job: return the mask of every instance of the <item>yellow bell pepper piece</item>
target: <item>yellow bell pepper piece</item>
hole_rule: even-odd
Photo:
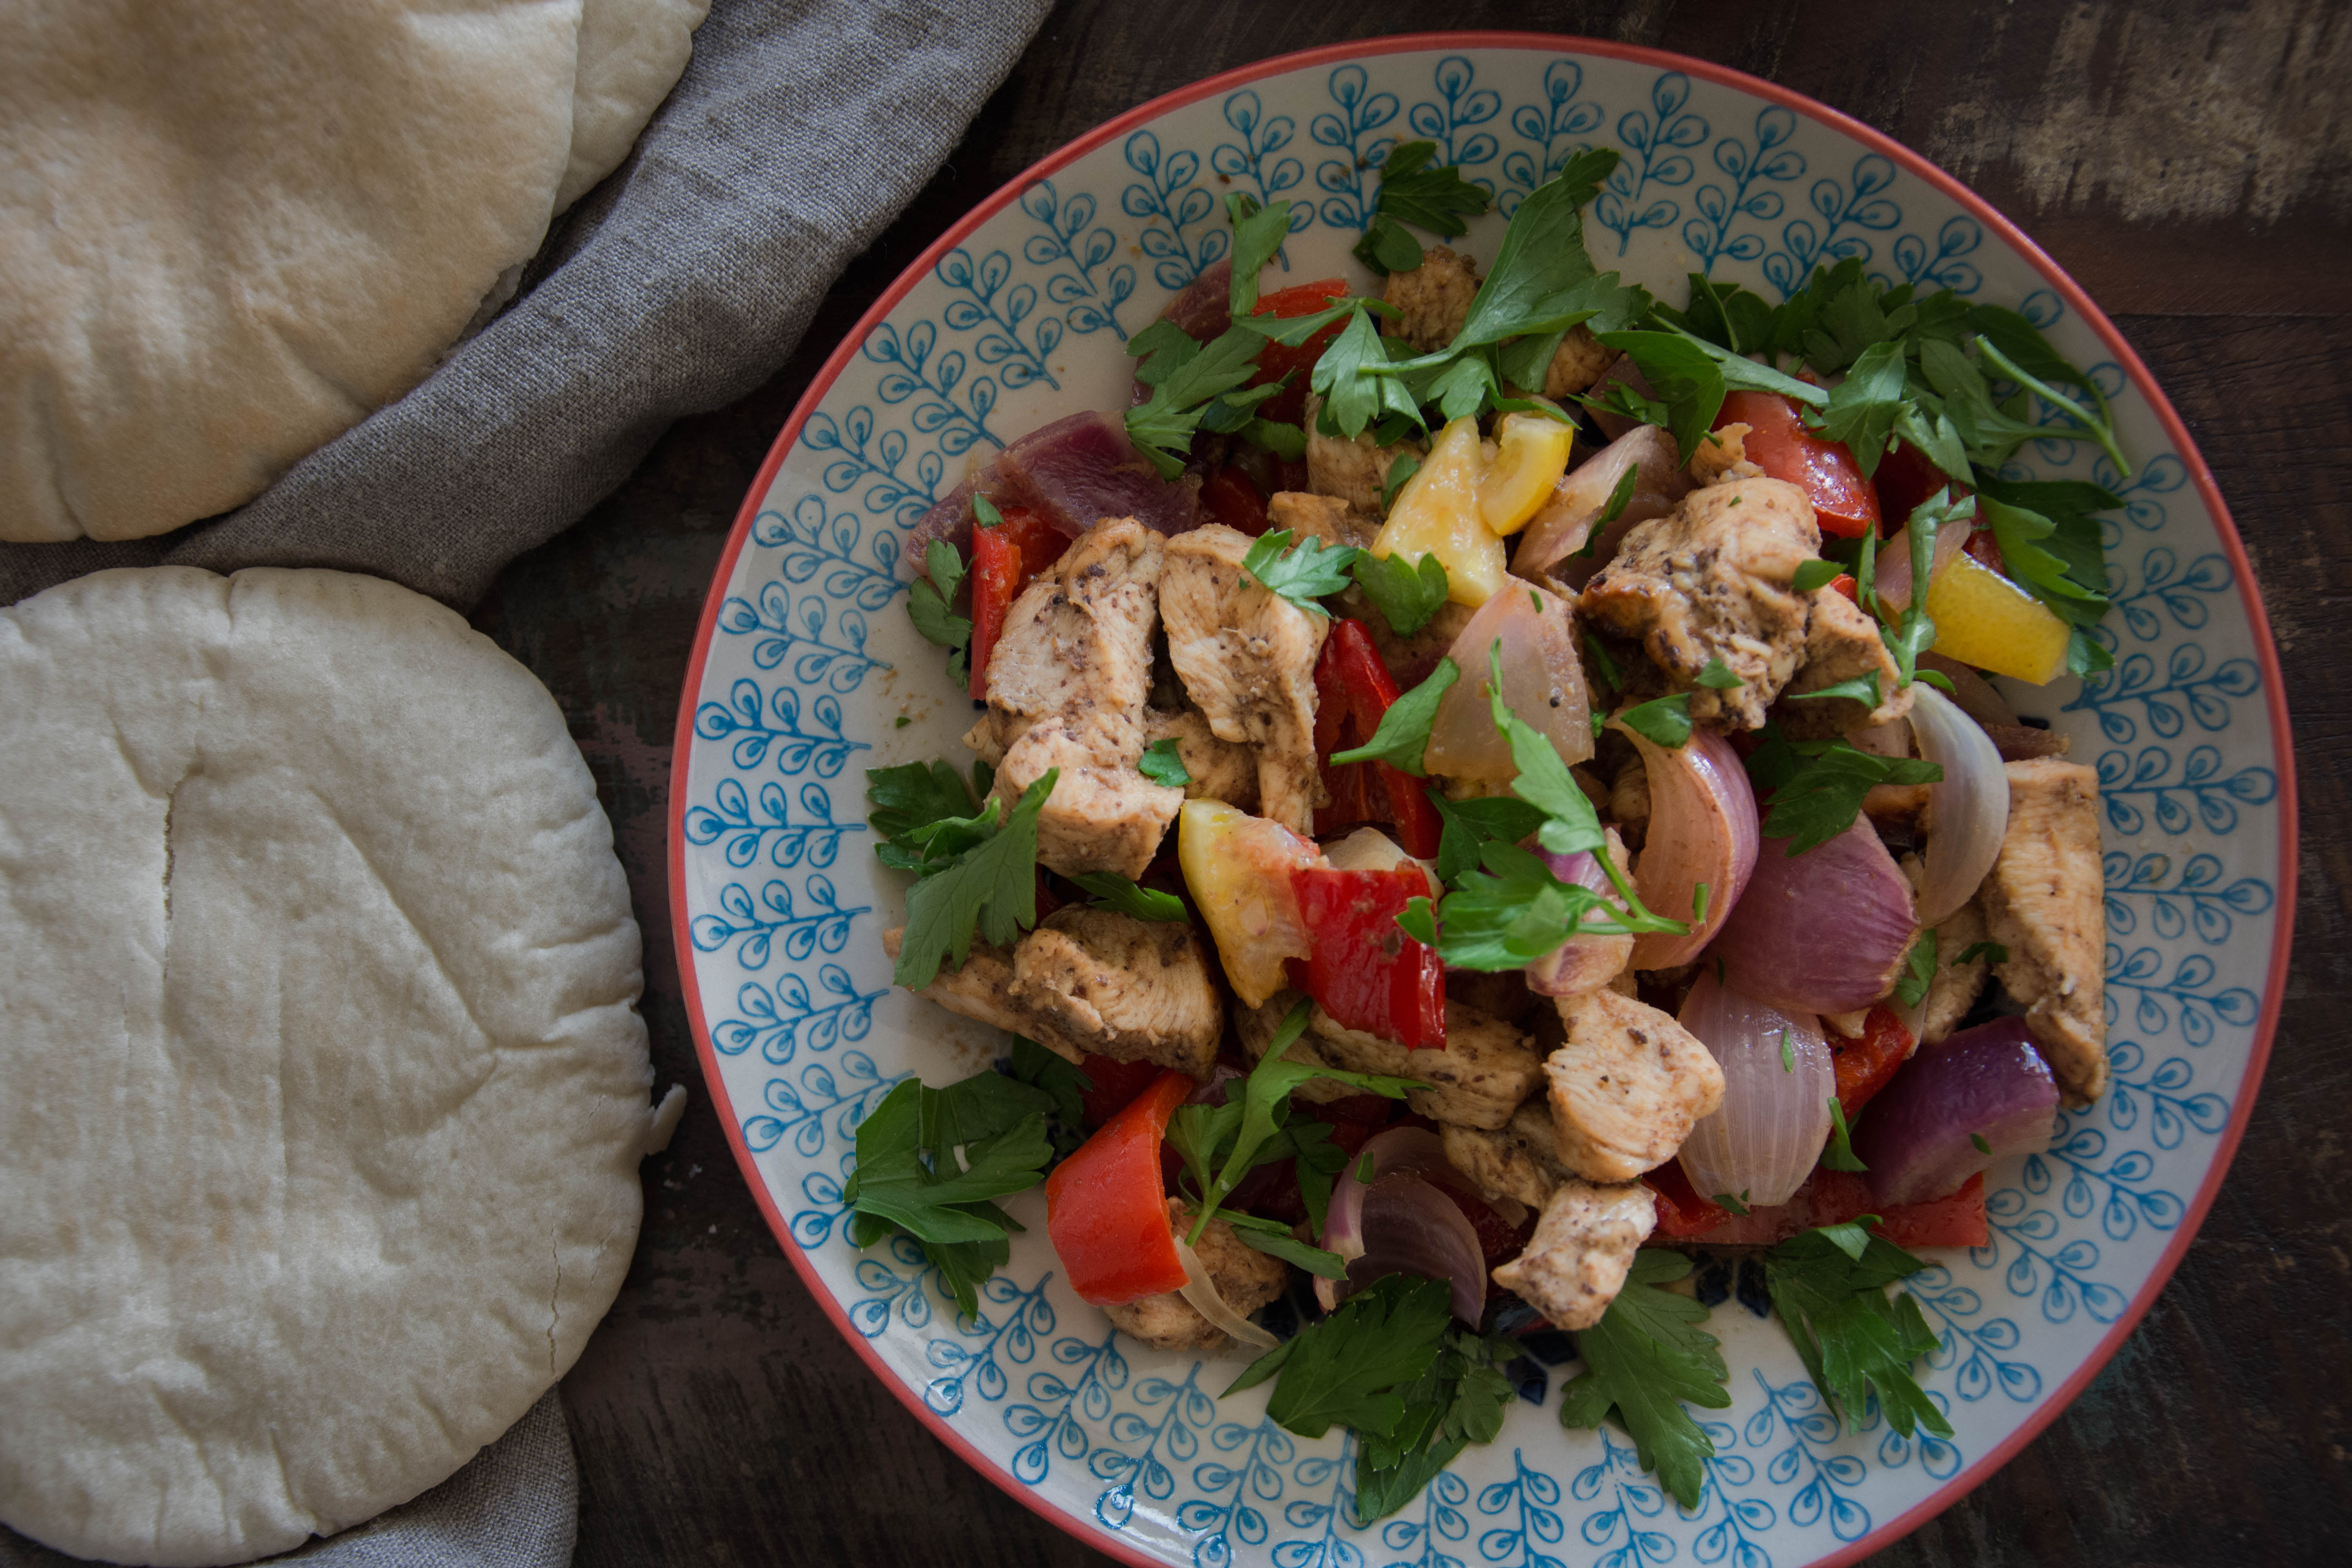
[[[1475,420],[1465,417],[1450,422],[1441,431],[1421,468],[1399,489],[1387,518],[1370,547],[1376,556],[1400,555],[1414,562],[1433,553],[1448,574],[1449,599],[1475,609],[1503,587],[1507,570],[1504,542],[1483,522],[1478,494],[1487,467]]]
[[[2065,671],[2070,630],[2066,623],[2028,593],[1964,553],[1958,553],[1932,579],[1924,605],[1937,631],[1933,651],[1975,667],[2043,685]]]
[[[1498,452],[1480,488],[1479,503],[1483,521],[1498,536],[1508,536],[1522,528],[1544,504],[1567,469],[1573,439],[1570,426],[1542,415],[1516,413],[1505,416],[1497,428]]]

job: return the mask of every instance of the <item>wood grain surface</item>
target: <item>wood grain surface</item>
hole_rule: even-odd
[[[579,1564],[1065,1564],[1109,1563],[1002,1493],[929,1436],[865,1369],[806,1293],[757,1214],[701,1089],[671,950],[664,837],[672,731],[692,633],[731,519],[770,444],[822,360],[895,275],[948,225],[1034,160],[1109,116],[1216,70],[1328,41],[1444,26],[1532,29],[1619,38],[1719,61],[1800,90],[1877,127],[1964,178],[2050,250],[2115,318],[2184,415],[2243,531],[2284,658],[2305,806],[2296,950],[2269,1076],[2221,1197],[2168,1288],[2100,1378],[2006,1468],[1874,1563],[2284,1564],[2344,1561],[2352,1533],[2352,1163],[2345,1152],[2352,1057],[2347,750],[2352,748],[2352,686],[2340,654],[2352,588],[2352,6],[2262,0],[2234,5],[1744,4],[1449,5],[1076,0],[1062,5],[915,206],[838,282],[794,357],[753,396],[675,427],[627,484],[577,528],[508,569],[477,619],[553,688],[600,782],[647,934],[647,1014],[658,1073],[697,1091],[673,1150],[646,1164],[647,1221],[623,1294],[562,1389],[583,1478]]]

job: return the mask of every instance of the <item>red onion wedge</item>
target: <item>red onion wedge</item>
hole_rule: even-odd
[[[1923,925],[1938,923],[1972,898],[1997,859],[2006,831],[2010,802],[2009,780],[1996,743],[1979,724],[1932,687],[1918,682],[1910,722],[1923,759],[1942,765],[1943,780],[1928,786],[1925,875],[1918,900],[1918,917]]]
[[[1913,573],[1907,527],[1877,545],[1874,589],[1891,611],[1898,613],[1907,607],[1911,595]],[[1965,547],[1974,526],[1969,521],[1961,520],[1944,523],[1937,530],[1930,569],[1930,582]]]
[[[1517,775],[1508,743],[1495,725],[1489,691],[1490,648],[1500,641],[1504,700],[1519,719],[1544,732],[1566,763],[1579,763],[1594,754],[1589,699],[1570,598],[1522,583],[1509,583],[1474,614],[1447,652],[1462,676],[1443,696],[1433,716],[1423,762],[1426,771],[1456,778],[1504,784]]]
[[[2022,1018],[2010,1016],[1970,1029],[1919,1052],[1871,1101],[1853,1136],[1854,1152],[1866,1164],[1874,1200],[1889,1206],[1944,1196],[2004,1155],[2045,1151],[2053,1135],[2060,1092],[2049,1067],[2034,1046]]]
[[[1174,1245],[1188,1276],[1179,1293],[1206,1320],[1236,1341],[1265,1352],[1277,1348],[1281,1342],[1270,1332],[1241,1316],[1223,1299],[1194,1249],[1180,1232],[1174,1237]]]
[[[1658,426],[1643,425],[1633,427],[1563,477],[1527,526],[1512,561],[1511,571],[1534,582],[1548,574],[1567,587],[1579,588],[1612,555],[1623,534],[1637,523],[1668,514],[1692,487],[1678,465],[1673,437]],[[1620,515],[1604,525],[1600,520],[1629,468],[1636,473],[1633,490]],[[1581,552],[1595,529],[1601,530],[1599,544],[1587,555]]]
[[[1582,995],[1602,987],[1627,967],[1634,938],[1628,933],[1574,936],[1547,956],[1524,966],[1526,984],[1532,992],[1549,996]],[[1606,870],[1590,851],[1566,855],[1538,850],[1541,858],[1560,881],[1613,897],[1613,889]],[[1616,830],[1604,829],[1612,857],[1622,869],[1626,858]]]
[[[1748,994],[1794,1011],[1837,1014],[1868,1006],[1892,990],[1920,925],[1910,886],[1867,818],[1859,818],[1846,831],[1801,855],[1789,855],[1790,839],[1765,838],[1754,874],[1715,942],[1711,953],[1724,961],[1730,984]]]
[[[1671,968],[1693,961],[1713,938],[1736,909],[1758,864],[1760,827],[1754,793],[1738,755],[1722,737],[1695,729],[1683,747],[1669,750],[1620,726],[1643,757],[1651,806],[1644,849],[1636,867],[1635,890],[1651,912],[1677,920],[1692,920],[1697,885],[1708,886],[1706,918],[1693,921],[1689,934],[1647,933],[1636,938],[1632,962],[1637,970]]]
[[[1679,1022],[1707,1047],[1723,1069],[1726,1090],[1717,1111],[1695,1123],[1678,1155],[1694,1188],[1702,1196],[1729,1194],[1754,1209],[1786,1203],[1812,1171],[1831,1130],[1829,1100],[1836,1093],[1835,1064],[1815,1017],[1785,1012],[1718,984],[1711,969],[1703,966],[1679,1013]]]
[[[1328,1310],[1356,1290],[1390,1273],[1409,1273],[1450,1282],[1455,1316],[1466,1323],[1476,1325],[1484,1310],[1486,1284],[1485,1256],[1475,1227],[1452,1198],[1423,1176],[1450,1171],[1440,1139],[1423,1129],[1399,1127],[1379,1134],[1368,1141],[1334,1185],[1321,1245],[1349,1262],[1346,1280],[1316,1279],[1318,1300]],[[1356,1173],[1368,1157],[1372,1163],[1372,1182],[1358,1182]]]

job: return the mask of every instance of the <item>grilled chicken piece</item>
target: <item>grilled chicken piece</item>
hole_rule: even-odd
[[[1370,1034],[1346,1028],[1316,1006],[1307,1029],[1324,1059],[1351,1070],[1416,1079],[1425,1086],[1408,1090],[1407,1101],[1413,1110],[1440,1121],[1486,1129],[1505,1127],[1514,1111],[1541,1083],[1542,1059],[1530,1038],[1507,1024],[1458,1001],[1447,1001],[1445,1048],[1412,1050]]]
[[[1505,1127],[1493,1131],[1444,1123],[1440,1127],[1441,1138],[1448,1163],[1488,1194],[1513,1199],[1540,1210],[1561,1184],[1573,1177],[1559,1158],[1556,1134],[1549,1110],[1540,1100],[1532,1100],[1517,1108]]]
[[[1171,661],[1192,700],[1220,740],[1256,746],[1260,815],[1304,836],[1311,836],[1321,775],[1314,742],[1316,699],[1314,669],[1328,624],[1247,579],[1241,563],[1255,541],[1238,531],[1213,523],[1169,540],[1159,597]]]
[[[1896,689],[1900,671],[1872,618],[1841,593],[1826,585],[1813,594],[1801,664],[1787,689],[1791,696],[1816,691],[1875,672],[1882,701],[1875,709],[1865,710],[1860,702],[1842,698],[1815,700],[1792,706],[1809,710],[1808,715],[1837,733],[1888,723],[1908,715],[1915,700],[1911,689]]]
[[[1402,313],[1389,329],[1424,353],[1444,349],[1462,331],[1480,284],[1473,259],[1442,246],[1425,247],[1422,265],[1406,271],[1390,273],[1383,289],[1383,300]]]
[[[1990,965],[1982,955],[1960,963],[1960,955],[1986,940],[1986,925],[1980,900],[1973,897],[1936,926],[1936,968],[1919,1009],[1914,1049],[1942,1043],[1974,1006],[1990,974]],[[1924,861],[1917,854],[1906,854],[1898,864],[1916,893],[1925,883]],[[1851,1035],[1861,1032],[1858,1028],[1840,1031]]]
[[[1401,442],[1390,447],[1380,447],[1368,430],[1350,439],[1323,433],[1319,427],[1320,400],[1310,393],[1307,400],[1303,425],[1307,434],[1306,455],[1311,491],[1342,500],[1353,510],[1375,517],[1384,515],[1383,490],[1390,466],[1399,456],[1423,457],[1426,450],[1420,442]]]
[[[1719,1066],[1706,1047],[1666,1014],[1611,989],[1559,1002],[1569,1038],[1545,1061],[1559,1158],[1570,1171],[1594,1183],[1625,1183],[1674,1157],[1696,1120],[1712,1113],[1720,1105],[1725,1085]]]
[[[1492,1270],[1493,1279],[1539,1310],[1555,1327],[1576,1331],[1596,1324],[1622,1287],[1635,1251],[1655,1226],[1655,1200],[1648,1188],[1636,1182],[1600,1186],[1573,1178],[1559,1185],[1546,1204],[1533,1236],[1521,1256]]]
[[[1368,549],[1379,531],[1381,519],[1376,511],[1359,511],[1336,496],[1297,491],[1279,491],[1268,498],[1267,506],[1270,530],[1289,530],[1295,542],[1308,537],[1318,538],[1328,547],[1350,546]]]
[[[1245,1054],[1253,1065],[1263,1058],[1279,1025],[1302,997],[1297,991],[1277,991],[1257,1008],[1236,1005],[1234,1021]],[[1310,1031],[1303,1033],[1282,1053],[1285,1060],[1346,1070]],[[1361,1091],[1334,1079],[1318,1079],[1307,1081],[1293,1091],[1293,1100],[1311,1103],[1329,1103]],[[1404,1055],[1401,1048],[1391,1047],[1400,1058]]]
[[[1210,1076],[1223,1024],[1219,997],[1191,926],[1173,922],[1147,922],[1114,910],[1075,905],[1052,913],[1009,951],[977,942],[961,971],[943,970],[921,994],[959,1014],[1028,1037],[1076,1063],[1087,1053],[1123,1061],[1145,1060],[1204,1079]],[[904,931],[894,929],[884,936],[885,952],[896,959]]]
[[[2011,997],[2027,1006],[2027,1026],[2072,1106],[2085,1105],[2104,1092],[2107,1079],[2103,973],[2105,931],[2097,777],[2092,769],[2052,758],[2006,763],[2011,794],[2010,814],[2001,850],[1979,892],[1989,939],[2007,949],[2010,958],[1994,972]]]
[[[1217,739],[1204,715],[1190,709],[1173,711],[1154,709],[1147,710],[1147,745],[1167,739],[1176,740],[1178,755],[1192,781],[1182,787],[1184,799],[1219,800],[1255,815],[1258,797],[1257,762],[1252,748]]]
[[[1764,471],[1745,454],[1745,439],[1753,428],[1745,423],[1734,422],[1703,435],[1688,465],[1695,484],[1704,488],[1727,479],[1740,479],[1761,477]]]
[[[1212,1219],[1194,1251],[1221,1297],[1239,1315],[1245,1318],[1277,1297],[1287,1284],[1287,1266],[1281,1260],[1245,1246],[1225,1220]],[[1221,1352],[1231,1343],[1229,1337],[1208,1321],[1180,1292],[1169,1291],[1104,1309],[1116,1329],[1157,1350]],[[1178,1199],[1167,1200],[1171,1232],[1181,1237],[1189,1231],[1192,1218]]]
[[[1811,502],[1798,487],[1771,479],[1748,479],[1694,489],[1670,515],[1640,524],[1627,533],[1618,554],[1584,589],[1580,604],[1584,615],[1622,636],[1637,638],[1675,690],[1688,690],[1693,720],[1722,731],[1754,729],[1764,721],[1767,708],[1791,678],[1805,650],[1811,605],[1792,584],[1797,567],[1818,553],[1820,536]],[[1729,691],[1696,686],[1696,679],[1717,657],[1744,683]]]
[[[1556,400],[1588,390],[1601,378],[1617,358],[1617,352],[1601,344],[1587,324],[1579,323],[1566,333],[1546,369],[1543,395]]]
[[[1134,769],[1145,743],[1145,700],[1150,681],[1152,637],[1163,561],[1161,536],[1130,519],[1106,520],[1073,543],[1054,569],[1034,580],[1013,605],[988,668],[988,713],[965,738],[980,755],[998,754],[995,793],[1010,810],[1024,789],[1050,769],[1061,769],[1054,794],[1039,817],[1039,860],[1066,874],[1108,870],[1134,879],[1147,868],[1183,798],[1182,790],[1155,784]]]

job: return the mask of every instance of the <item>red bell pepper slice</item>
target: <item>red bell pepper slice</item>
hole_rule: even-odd
[[[1654,1235],[1662,1238],[1679,1238],[1700,1235],[1729,1218],[1727,1210],[1697,1194],[1678,1160],[1671,1160],[1644,1174],[1643,1180],[1654,1195],[1656,1220]]]
[[[1851,574],[1841,574],[1831,581],[1829,586],[1858,605],[1859,602],[1857,579]]]
[[[1805,426],[1794,401],[1776,394],[1743,390],[1727,393],[1715,428],[1738,421],[1750,426],[1744,442],[1745,455],[1770,478],[1792,483],[1808,494],[1822,532],[1856,539],[1880,527],[1882,507],[1876,491],[1844,444],[1825,440]]]
[[[1180,1289],[1188,1277],[1174,1245],[1164,1196],[1160,1153],[1169,1119],[1195,1089],[1193,1079],[1167,1069],[1149,1087],[1049,1173],[1045,1183],[1048,1236],[1076,1294],[1093,1305],[1108,1307]]]
[[[1052,567],[1066,551],[1071,540],[1029,508],[1013,507],[1002,510],[1003,523],[988,527],[976,522],[971,531],[972,552],[970,572],[972,631],[970,657],[970,694],[975,700],[986,699],[985,679],[989,661],[1013,601],[1036,574]]]
[[[1942,1198],[1889,1206],[1875,1232],[1892,1243],[1906,1249],[1937,1247],[1984,1247],[1990,1238],[1982,1172],[1970,1176],[1958,1192]]]
[[[1294,982],[1343,1026],[1380,1036],[1414,1049],[1445,1047],[1444,969],[1434,951],[1407,935],[1394,921],[1411,898],[1432,896],[1427,877],[1417,866],[1378,871],[1346,871],[1315,867],[1292,871],[1294,892],[1313,946],[1308,958],[1288,961]]]
[[[1895,1245],[1906,1247],[1986,1245],[1989,1236],[1981,1173],[1970,1177],[1956,1193],[1946,1197],[1881,1208],[1872,1201],[1868,1182],[1861,1175],[1818,1167],[1786,1205],[1755,1208],[1743,1217],[1720,1216],[1716,1226],[1698,1232],[1668,1230],[1661,1175],[1679,1163],[1672,1162],[1643,1178],[1661,1197],[1658,1226],[1651,1244],[1686,1239],[1704,1245],[1773,1246],[1808,1229],[1847,1223],[1865,1214],[1880,1214],[1880,1224],[1873,1229]]]
[[[1278,423],[1298,424],[1302,419],[1311,369],[1345,324],[1336,321],[1297,347],[1268,342],[1261,351],[1250,386],[1271,384],[1289,372],[1290,379],[1281,391],[1256,409],[1258,416]],[[1286,289],[1261,297],[1254,314],[1292,319],[1315,314],[1349,292],[1344,279],[1333,278]]]
[[[1858,1039],[1833,1035],[1830,1038],[1836,1075],[1836,1090],[1843,1110],[1850,1121],[1889,1080],[1912,1052],[1913,1037],[1894,1009],[1882,1004],[1873,1007],[1865,1022],[1864,1034]]]
[[[1382,717],[1401,693],[1362,622],[1343,618],[1334,623],[1318,662],[1317,748],[1323,759],[1370,742]],[[1331,804],[1316,812],[1317,836],[1328,837],[1368,822],[1393,826],[1401,847],[1417,858],[1437,854],[1444,824],[1423,792],[1423,782],[1384,762],[1370,761],[1333,766],[1326,760],[1322,772]]]
[[[1265,533],[1269,524],[1265,500],[1255,483],[1238,468],[1228,465],[1213,472],[1201,487],[1200,500],[1203,509],[1218,522],[1255,538]]]

